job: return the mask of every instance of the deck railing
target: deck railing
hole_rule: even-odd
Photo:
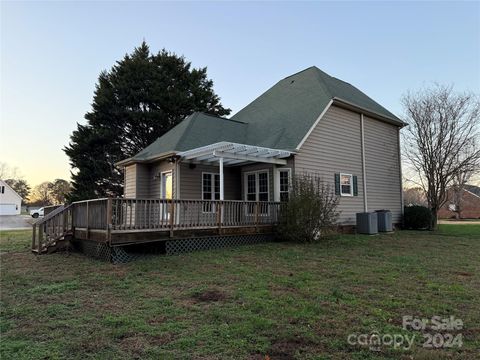
[[[34,224],[32,240],[32,248],[40,252],[67,232],[77,229],[81,229],[87,232],[94,231],[106,232],[105,240],[109,241],[111,232],[134,231],[168,231],[192,229],[202,229],[274,225],[278,224],[281,202],[260,202],[229,200],[191,200],[147,199],[104,198],[75,202],[67,206],[62,205]]]
[[[258,202],[227,200],[178,200],[156,199],[111,199],[111,230],[170,229],[184,229],[249,226],[260,225],[276,225],[279,220],[280,202]]]

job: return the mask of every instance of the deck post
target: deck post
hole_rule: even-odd
[[[174,231],[173,232],[174,226],[175,207],[175,203],[173,199],[169,200],[171,201],[170,212],[169,216],[170,228],[170,237],[173,237]]]
[[[89,236],[89,201],[87,201],[86,204],[86,235],[88,239]]]
[[[70,213],[71,221],[70,227],[72,231],[73,237],[75,234],[75,204],[71,204],[71,209]]]
[[[32,250],[35,249],[36,238],[36,234],[37,228],[35,223],[34,222],[32,229],[33,229],[32,240]]]
[[[221,234],[222,232],[222,218],[223,214],[222,213],[223,201],[220,200],[218,203],[217,210],[217,221],[218,233]]]
[[[62,225],[62,234],[66,234],[65,233],[67,226],[68,216],[67,218],[68,212],[63,212]]]
[[[39,224],[41,225],[37,228],[39,228],[38,245],[38,254],[42,253],[41,252],[41,248],[43,240],[43,224]]]
[[[109,197],[107,200],[106,222],[106,240],[109,244],[110,243],[111,237],[111,232],[113,220],[113,205],[112,198]]]
[[[256,232],[258,232],[258,225],[259,209],[259,204],[258,200],[255,204],[255,224]]]

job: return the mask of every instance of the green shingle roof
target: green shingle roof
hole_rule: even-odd
[[[227,141],[276,149],[295,150],[314,123],[332,99],[337,99],[361,108],[388,120],[399,126],[403,126],[403,122],[390,112],[352,85],[327,74],[316,67],[311,67],[283,79],[229,119],[222,118],[201,113],[194,113],[135,156],[132,160],[146,160],[163,153],[183,151],[223,141]]]
[[[134,156],[133,160],[146,160],[164,153],[184,151],[222,141],[237,142],[241,139],[245,131],[246,124],[242,122],[215,116],[203,113],[196,112],[185,119],[150,145]]]

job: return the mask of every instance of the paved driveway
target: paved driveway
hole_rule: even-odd
[[[14,230],[27,229],[31,229],[32,225],[35,220],[31,216],[27,215],[2,215],[0,218],[0,230]]]

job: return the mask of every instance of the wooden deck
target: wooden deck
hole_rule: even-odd
[[[68,235],[80,240],[90,240],[105,243],[111,246],[135,244],[212,235],[266,234],[272,233],[279,220],[280,202],[254,202],[230,200],[218,201],[189,200],[104,198],[77,202],[57,208],[45,217],[33,225],[32,248],[36,253],[46,252],[48,248]]]

